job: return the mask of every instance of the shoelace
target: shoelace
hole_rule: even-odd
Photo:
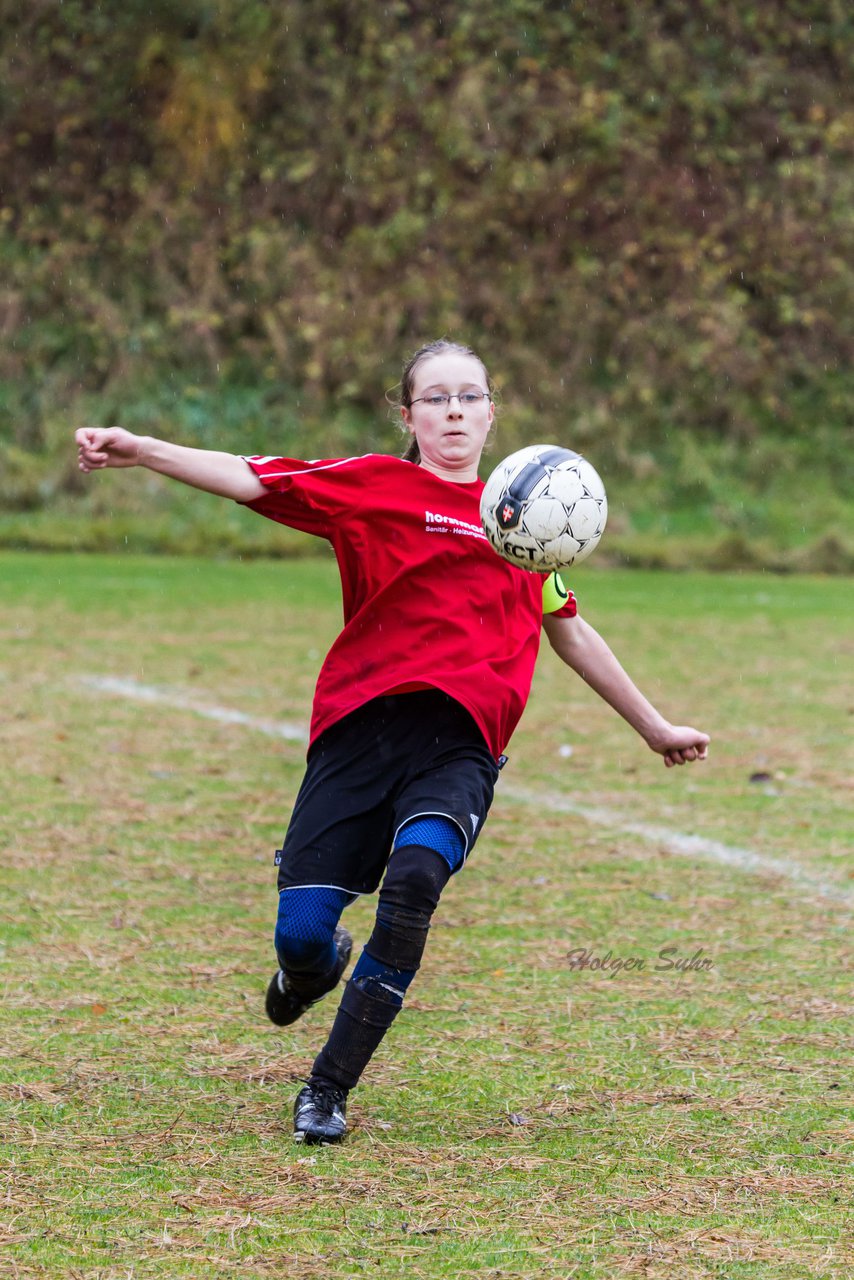
[[[311,1089],[314,1104],[320,1109],[331,1111],[337,1106],[342,1108],[346,1101],[346,1094],[344,1090],[330,1082],[318,1081],[314,1083],[308,1079],[305,1084]]]

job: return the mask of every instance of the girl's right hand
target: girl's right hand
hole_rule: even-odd
[[[109,467],[127,467],[137,465],[141,462],[141,448],[143,438],[119,427],[110,428],[82,428],[77,430],[75,434],[78,450],[78,465],[80,470],[86,473],[98,469]]]

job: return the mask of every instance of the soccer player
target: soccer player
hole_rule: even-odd
[[[359,895],[380,889],[375,924],[344,991],[331,1031],[293,1108],[296,1140],[331,1143],[345,1136],[347,1099],[395,1017],[421,962],[432,915],[447,880],[463,866],[484,826],[504,752],[529,693],[542,628],[559,657],[622,715],[669,767],[706,758],[708,735],[667,721],[639,691],[602,638],[579,615],[571,592],[544,607],[544,577],[507,564],[490,547],[480,525],[478,464],[496,412],[486,367],[472,350],[443,340],[421,347],[406,365],[401,382],[400,414],[411,441],[404,458],[376,454],[310,462],[278,457],[245,457],[182,446],[112,428],[77,431],[80,470],[140,466],[245,504],[262,515],[329,540],[337,556],[343,588],[344,626],[321,668],[314,699],[307,766],[278,861],[279,908],[274,939],[279,967],[267,990],[266,1010],[273,1023],[287,1026],[338,985],[350,958],[352,939],[339,922],[343,909]]]

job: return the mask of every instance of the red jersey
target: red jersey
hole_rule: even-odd
[[[422,467],[388,455],[370,454],[359,457],[305,462],[287,458],[249,457],[245,458],[269,491],[246,505],[270,519],[328,539],[335,551],[342,580],[344,627],[323,663],[316,687],[310,733],[311,741],[337,720],[377,696],[413,688],[434,687],[447,693],[469,710],[496,759],[504,749],[523,712],[529,693],[541,635],[543,575],[524,571],[502,560],[491,547],[480,523],[479,502],[484,482],[456,483],[443,480]],[[575,616],[576,608],[572,593],[557,615]]]

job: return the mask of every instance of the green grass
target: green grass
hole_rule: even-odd
[[[79,683],[80,675],[121,675],[266,719],[306,722],[317,665],[340,620],[335,570],[327,558],[285,563],[3,554],[0,558],[0,719],[7,783],[0,822],[0,896],[2,1172],[0,1275],[98,1280],[230,1277],[615,1277],[797,1280],[850,1275],[844,1176],[854,1134],[846,1105],[845,1036],[852,1008],[844,963],[849,913],[803,884],[684,857],[620,830],[621,818],[717,839],[800,865],[812,877],[850,894],[845,797],[851,710],[840,695],[851,620],[849,584],[838,579],[579,571],[575,585],[584,611],[667,715],[708,727],[715,741],[707,765],[669,772],[585,686],[545,651],[485,835],[440,905],[424,965],[403,1012],[350,1103],[354,1131],[342,1147],[303,1151],[290,1141],[291,1099],[330,1023],[331,1001],[284,1033],[265,1023],[261,1001],[273,965],[274,853],[302,772],[303,747],[182,710],[99,695]],[[571,969],[567,953],[579,947],[644,961],[644,968],[618,973]],[[710,971],[657,972],[661,948],[712,959]],[[551,795],[615,814],[607,829],[555,809]],[[363,899],[347,913],[358,946],[370,932],[373,902]]]

